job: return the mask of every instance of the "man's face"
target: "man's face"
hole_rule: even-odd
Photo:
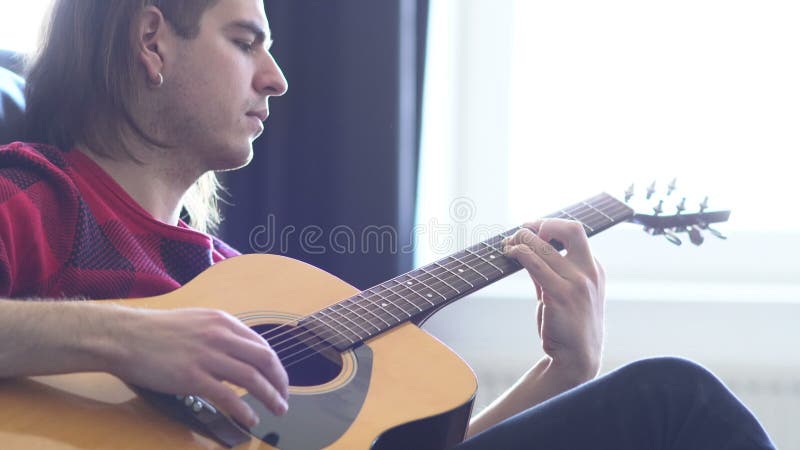
[[[262,0],[220,0],[216,5],[206,11],[201,18],[199,35],[195,39],[185,40],[175,37],[174,58],[165,58],[163,75],[165,79],[154,120],[161,122],[152,124],[164,133],[163,137],[177,146],[187,164],[199,164],[199,170],[228,170],[246,165],[252,157],[252,143],[263,131],[263,121],[268,113],[268,97],[285,93],[287,84],[282,72],[269,52],[271,37]]]

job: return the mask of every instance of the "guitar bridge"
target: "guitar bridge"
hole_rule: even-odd
[[[158,392],[132,385],[137,394],[170,416],[197,432],[212,439],[228,448],[232,448],[245,442],[251,441],[251,435],[240,427],[231,419],[221,413],[208,402],[197,396],[177,396]]]

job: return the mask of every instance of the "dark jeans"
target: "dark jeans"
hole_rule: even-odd
[[[506,450],[521,449],[562,450],[696,450],[774,449],[775,447],[758,421],[716,377],[699,365],[680,358],[656,358],[636,362],[562,394],[504,421],[456,447],[460,450]]]

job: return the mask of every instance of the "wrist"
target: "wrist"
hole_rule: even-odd
[[[566,361],[558,359],[552,359],[551,363],[548,367],[548,371],[552,372],[556,374],[572,387],[588,382],[595,378],[599,372],[600,362],[598,359],[585,358],[585,359]]]
[[[129,360],[127,348],[124,343],[129,341],[128,325],[131,317],[136,311],[114,305],[97,305],[96,314],[90,318],[79,342],[80,350],[86,361],[85,365],[92,371],[106,372],[118,376],[123,366],[125,361]]]

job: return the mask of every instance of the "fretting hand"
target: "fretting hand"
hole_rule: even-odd
[[[543,342],[543,350],[553,361],[553,365],[587,381],[597,375],[599,370],[603,343],[604,323],[604,298],[605,274],[601,265],[592,255],[584,228],[580,223],[561,219],[545,219],[525,224],[518,232],[504,241],[506,254],[520,262],[529,273],[533,280],[539,301],[537,308],[537,327]],[[565,254],[559,253],[549,242],[552,238],[564,244]]]

